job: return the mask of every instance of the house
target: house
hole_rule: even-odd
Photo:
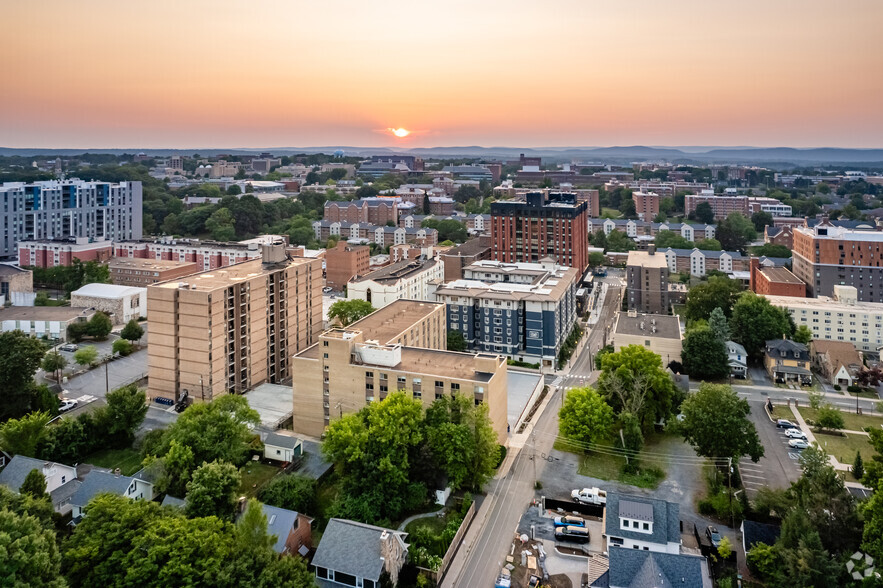
[[[728,362],[730,373],[733,377],[745,378],[747,374],[747,353],[743,346],[733,341],[726,341],[726,345],[728,357]]]
[[[810,352],[811,364],[821,376],[831,383],[845,387],[853,385],[856,377],[861,370],[863,365],[862,357],[853,344],[847,341],[814,340],[810,344]]]
[[[753,547],[760,543],[768,545],[773,545],[777,540],[782,529],[778,526],[755,522],[748,520],[744,520],[740,527],[740,531],[743,537],[743,549],[746,555],[750,552]]]
[[[686,588],[711,588],[713,584],[710,574],[707,561],[704,557],[630,549],[612,549],[609,554],[609,569],[589,585],[593,588],[640,588],[676,586]]]
[[[608,491],[603,522],[607,543],[608,551],[613,552],[613,547],[620,547],[665,553],[679,554],[681,545],[679,511],[679,505],[663,500],[622,494]]]
[[[71,307],[93,308],[108,314],[114,324],[124,324],[133,319],[138,319],[146,316],[147,308],[147,292],[146,288],[97,283],[90,283],[71,293]]]
[[[297,512],[263,504],[262,511],[266,517],[268,534],[276,537],[276,541],[273,546],[275,552],[281,554],[298,554],[305,558],[312,546],[311,533],[311,526],[313,519]]]
[[[679,361],[682,353],[682,335],[679,318],[675,316],[641,313],[634,310],[617,313],[613,333],[612,341],[615,351],[619,352],[624,347],[631,345],[643,346],[660,356],[664,365],[668,365],[672,361]]]
[[[274,433],[269,433],[264,441],[264,458],[282,462],[290,462],[303,454],[302,441],[296,437]]]
[[[334,588],[341,585],[348,586],[360,586],[364,588],[380,588],[380,577],[383,572],[388,574],[393,585],[397,583],[399,573],[407,558],[408,545],[405,541],[407,533],[396,531],[343,519],[332,518],[329,522],[314,555],[312,562],[320,588]]]
[[[54,511],[64,514],[71,510],[71,497],[81,483],[77,480],[77,471],[75,467],[53,462],[49,462],[19,455],[15,455],[0,473],[0,484],[4,485],[17,493],[28,474],[35,469],[42,473],[46,482],[46,491],[49,495]]]
[[[764,353],[764,365],[769,375],[774,381],[782,383],[789,381],[799,382],[802,386],[812,384],[812,375],[810,369],[809,353],[805,345],[786,339],[774,339],[766,342]]]
[[[137,477],[124,476],[113,472],[94,469],[83,477],[81,484],[71,498],[74,520],[77,521],[83,516],[86,505],[98,494],[109,493],[133,499],[141,499],[150,501],[154,498],[153,484]]]

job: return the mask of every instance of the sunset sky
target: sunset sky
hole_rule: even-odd
[[[5,1],[0,22],[0,147],[212,148],[346,145],[367,146],[485,146],[720,145],[883,147],[883,0],[697,0],[403,1],[189,0],[140,2],[93,0]],[[410,129],[411,135],[398,139],[389,130]]]

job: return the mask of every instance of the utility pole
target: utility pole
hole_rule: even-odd
[[[629,463],[629,458],[624,439],[623,429],[621,427],[619,431],[626,461],[626,465],[630,464]]]
[[[729,507],[731,518],[731,528],[734,527],[734,518],[732,506],[732,499],[733,495],[732,486],[732,474],[733,470],[732,463],[732,457],[728,457],[728,487],[729,503]]]
[[[108,364],[112,356],[108,355],[107,354],[104,358],[105,369],[106,389],[106,394],[109,394],[109,383]]]

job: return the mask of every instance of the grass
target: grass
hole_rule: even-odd
[[[856,397],[865,399],[876,400],[880,399],[878,394],[876,391],[869,389],[863,389],[857,393],[849,392],[847,390],[847,395],[854,398]]]
[[[259,490],[272,478],[280,471],[280,468],[258,462],[249,462],[240,469],[241,478],[240,495],[251,497],[256,497]]]
[[[622,215],[620,211],[616,209],[612,208],[607,208],[605,207],[601,209],[601,218],[620,218]]]
[[[578,470],[578,474],[604,480],[615,481],[647,489],[655,489],[666,476],[665,471],[666,462],[657,458],[638,460],[642,468],[636,473],[627,473],[623,471],[626,461],[624,457],[603,453],[595,452],[583,453],[580,448],[573,445],[564,439],[557,439],[553,447],[558,450],[582,455]],[[677,436],[658,433],[650,433],[645,439],[644,450],[660,453],[673,453],[672,444],[683,445],[681,439]],[[608,446],[614,446],[613,440],[606,440],[597,444]]]
[[[867,415],[858,415],[852,412],[841,410],[844,421],[844,428],[848,430],[862,430],[866,427],[878,428],[883,424],[883,420],[879,417]],[[818,411],[807,406],[800,406],[798,409],[803,418],[815,421],[818,417]],[[780,418],[788,418],[787,416]]]
[[[833,456],[842,463],[851,465],[855,458],[856,452],[862,452],[866,458],[874,455],[875,451],[867,436],[861,435],[851,435],[843,436],[822,434],[816,433],[815,436],[818,443],[828,454]]]
[[[131,448],[125,448],[123,449],[106,449],[98,451],[83,459],[84,462],[98,467],[110,469],[120,468],[122,475],[130,476],[137,472],[141,469],[142,458],[139,452]]]
[[[411,521],[405,528],[405,531],[412,535],[418,528],[423,528],[433,535],[440,535],[447,523],[446,517],[432,516]]]

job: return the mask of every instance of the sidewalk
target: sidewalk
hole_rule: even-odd
[[[801,430],[805,434],[808,443],[816,443],[821,446],[816,439],[811,429],[794,405],[790,405],[789,407],[793,414],[795,419]],[[840,463],[834,456],[829,454],[829,461],[836,471],[851,472],[852,465]],[[852,434],[856,434],[868,436],[868,433],[861,431],[842,430],[843,433]],[[862,487],[859,483],[857,487]]]

